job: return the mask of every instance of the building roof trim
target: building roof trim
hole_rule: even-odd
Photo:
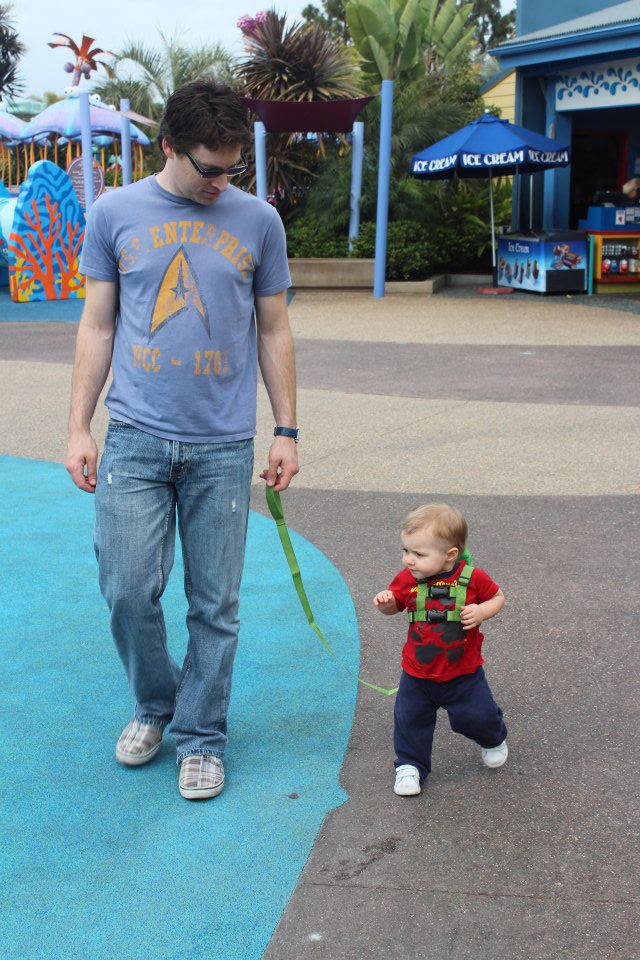
[[[556,24],[551,27],[516,37],[494,48],[490,53],[499,55],[512,53],[524,48],[531,49],[537,47],[566,43],[568,38],[584,39],[584,33],[599,37],[619,33],[626,33],[637,29],[640,33],[640,19],[637,0],[626,0],[626,2],[593,13]]]

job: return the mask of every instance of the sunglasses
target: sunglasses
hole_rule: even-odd
[[[208,179],[214,179],[224,175],[231,178],[243,174],[247,169],[248,165],[242,158],[240,163],[227,168],[217,167],[204,167],[193,157],[187,151],[183,151],[186,156],[194,168],[201,177]]]

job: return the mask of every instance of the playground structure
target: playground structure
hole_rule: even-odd
[[[14,126],[0,124],[2,179],[9,184],[0,189],[0,264],[0,285],[8,284],[12,299],[17,302],[64,299],[84,297],[84,280],[77,270],[84,232],[85,212],[104,185],[106,173],[113,169],[113,186],[117,184],[119,170],[125,185],[142,172],[142,147],[149,144],[148,136],[130,122],[128,101],[122,100],[120,112],[107,107],[96,97],[72,88],[64,100],[52,104],[26,125],[18,120]],[[73,179],[59,166],[63,148],[68,171],[72,173],[82,158],[82,177]],[[93,158],[96,151],[100,162]]]
[[[35,149],[40,148],[40,159],[52,159],[57,165],[62,159],[61,153],[65,150],[64,161],[68,167],[74,158],[80,157],[82,152],[82,137],[81,98],[87,94],[82,95],[76,86],[69,90],[65,99],[50,105],[24,127],[21,137],[22,142],[30,141],[30,163],[35,162]],[[135,176],[142,170],[142,148],[149,145],[149,138],[127,117],[128,105],[124,113],[102,103],[97,95],[89,94],[89,117],[92,146],[98,154],[103,171],[107,173],[107,150],[112,149],[114,156],[113,168],[116,172],[119,164],[118,145],[122,139],[125,125],[127,126],[131,143]]]
[[[22,154],[26,159],[28,148],[21,140],[26,122],[0,109],[0,180],[11,188],[13,182],[15,169],[16,183],[20,182],[19,168]]]
[[[15,302],[84,298],[84,279],[78,269],[85,225],[85,216],[69,176],[55,164],[44,159],[32,165],[17,197],[12,196],[6,188],[0,198],[0,228],[3,240],[2,251],[6,253],[8,280],[11,297]]]

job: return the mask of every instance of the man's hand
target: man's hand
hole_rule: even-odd
[[[278,493],[287,489],[292,479],[299,471],[297,447],[292,438],[278,436],[274,440],[269,450],[268,459],[268,467],[260,473],[260,477],[266,481],[268,486],[272,487]]]
[[[90,493],[94,493],[97,482],[97,469],[98,451],[97,446],[90,432],[70,432],[65,466],[73,481],[81,490]]]
[[[373,599],[374,605],[383,613],[389,615],[397,613],[398,609],[396,603],[393,593],[389,589],[379,592]]]
[[[104,386],[110,369],[116,322],[118,283],[98,280],[87,275],[85,303],[78,329],[73,375],[66,468],[76,486],[85,492],[94,493],[97,481],[97,467],[98,451],[90,430],[90,426],[100,392]]]

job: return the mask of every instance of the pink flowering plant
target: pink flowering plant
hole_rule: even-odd
[[[250,37],[258,38],[260,34],[260,27],[267,21],[268,15],[267,11],[258,11],[254,17],[246,14],[241,16],[237,21],[237,26],[245,36]]]

